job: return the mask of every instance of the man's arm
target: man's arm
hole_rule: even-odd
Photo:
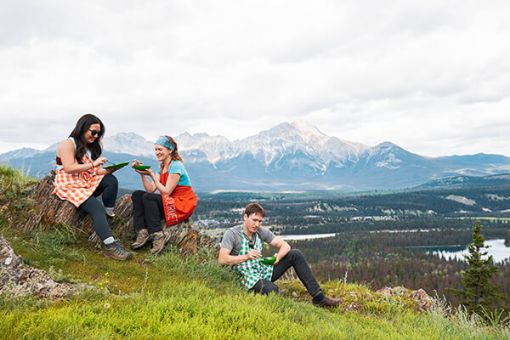
[[[236,265],[252,259],[260,258],[262,254],[258,251],[251,248],[248,254],[242,255],[238,255],[236,256],[230,255],[230,250],[229,250],[225,248],[220,248],[218,259],[218,262],[223,265]]]
[[[291,248],[289,244],[285,241],[279,237],[275,237],[271,242],[270,245],[278,249],[278,251],[276,255],[276,259],[275,264],[277,264],[281,259],[285,257],[290,250]]]

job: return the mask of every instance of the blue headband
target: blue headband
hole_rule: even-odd
[[[173,150],[175,149],[175,145],[165,136],[159,136],[157,140],[156,139],[155,144],[161,145],[169,149],[169,150]]]

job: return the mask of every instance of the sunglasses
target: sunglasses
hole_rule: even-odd
[[[89,132],[90,130],[92,136],[95,137],[100,136],[98,135],[102,132],[99,130],[95,130],[89,129]]]
[[[255,240],[253,239],[251,240],[249,240],[248,243],[250,249],[253,249],[255,244]]]

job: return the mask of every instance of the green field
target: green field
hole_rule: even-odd
[[[429,339],[504,338],[509,335],[508,330],[484,327],[458,312],[449,319],[443,316],[440,308],[428,313],[415,313],[413,301],[397,298],[385,298],[360,285],[329,282],[323,285],[327,293],[343,299],[342,307],[335,310],[324,310],[314,307],[308,300],[303,289],[297,281],[282,282],[284,296],[256,296],[245,292],[237,286],[234,274],[229,270],[218,265],[209,254],[187,259],[171,250],[157,258],[142,252],[131,262],[115,262],[90,249],[88,244],[63,232],[41,233],[28,238],[4,230],[14,247],[28,264],[51,271],[56,279],[63,281],[84,282],[96,287],[66,301],[51,302],[34,298],[28,299],[3,296],[0,301],[2,312],[0,330],[4,338],[121,338],[125,337],[220,338],[348,338]],[[353,311],[345,311],[354,304],[360,307]]]
[[[463,311],[450,311],[439,300],[430,312],[416,312],[413,301],[403,298],[387,298],[358,284],[345,284],[340,281],[324,282],[323,287],[326,293],[342,299],[342,306],[333,310],[323,310],[312,305],[299,282],[293,280],[281,282],[282,295],[265,297],[249,294],[238,287],[235,275],[227,268],[217,265],[214,252],[202,250],[198,256],[185,258],[170,247],[161,257],[151,256],[146,250],[139,253],[130,262],[118,262],[104,257],[87,242],[84,236],[74,234],[67,228],[24,234],[16,230],[17,222],[4,216],[4,212],[23,208],[26,190],[31,181],[0,167],[0,233],[8,239],[17,253],[23,257],[26,264],[47,270],[55,280],[66,282],[79,282],[89,284],[91,288],[70,299],[52,302],[44,299],[7,296],[0,296],[0,333],[4,339],[33,338],[197,338],[225,339],[229,338],[354,339],[505,339],[510,337],[510,329],[499,326],[484,326],[479,318],[468,317]]]

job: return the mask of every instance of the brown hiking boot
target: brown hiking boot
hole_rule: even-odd
[[[138,249],[142,247],[147,244],[147,243],[150,239],[150,234],[149,234],[147,229],[142,229],[138,231],[137,237],[134,243],[131,244],[131,248],[134,250]]]
[[[316,306],[326,308],[331,308],[335,307],[339,305],[341,301],[340,299],[335,299],[325,296],[324,297],[321,301],[312,303]]]
[[[164,230],[161,231],[153,233],[153,245],[151,251],[151,253],[155,255],[159,255],[164,248],[167,242],[169,241],[170,237],[170,233]]]
[[[133,255],[129,252],[126,251],[123,247],[118,241],[115,241],[111,244],[105,245],[105,247],[103,253],[105,256],[110,257],[116,260],[122,260],[120,261],[131,259]]]

